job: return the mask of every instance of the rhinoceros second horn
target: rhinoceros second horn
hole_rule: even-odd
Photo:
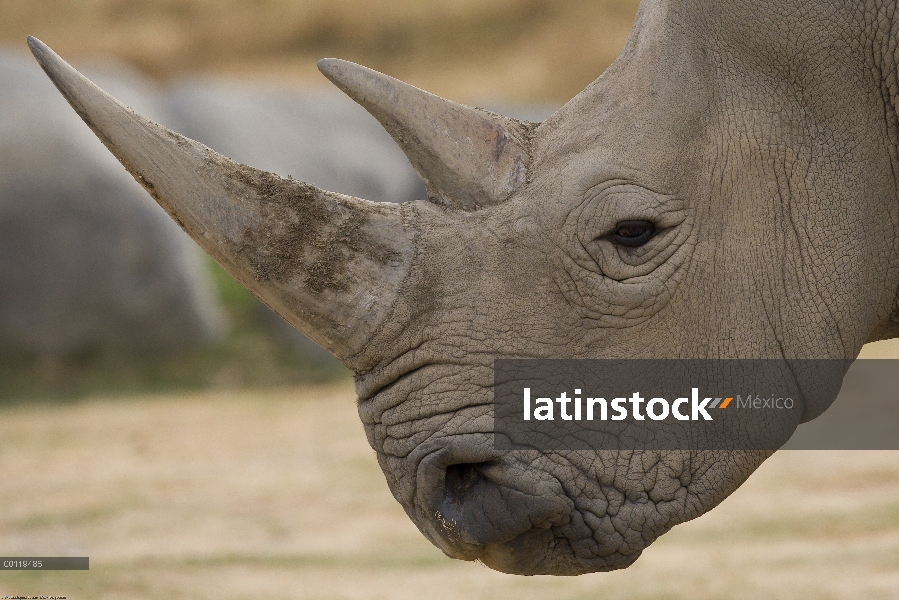
[[[415,169],[426,183],[430,199],[441,205],[468,210],[502,202],[527,181],[527,171],[530,158],[530,138],[534,124],[518,121],[485,110],[475,109],[449,101],[362,66],[336,59],[323,59],[317,64],[324,75],[377,118],[404,151]]]

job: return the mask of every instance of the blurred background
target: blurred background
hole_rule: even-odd
[[[569,99],[597,77],[621,50],[639,4],[634,0],[445,0],[438,2],[411,0],[150,0],[139,2],[125,0],[3,0],[0,40],[21,48],[24,34],[37,36],[64,56],[73,58],[98,56],[122,59],[158,82],[211,73],[310,85],[323,85],[314,63],[322,57],[337,57],[359,62],[439,94],[461,101],[507,100],[562,103]]]
[[[0,595],[66,595],[70,598],[481,598],[515,596],[523,598],[894,598],[899,585],[899,464],[894,453],[780,452],[716,511],[665,536],[630,570],[568,579],[507,577],[478,565],[448,560],[419,534],[390,494],[357,418],[350,373],[243,290],[182,234],[81,123],[26,52],[25,37],[34,34],[110,92],[142,113],[239,161],[345,193],[386,202],[424,197],[423,188],[401,152],[373,119],[329,85],[314,66],[323,56],[353,60],[454,100],[538,121],[584,88],[612,62],[627,38],[637,7],[637,0],[142,0],[0,0],[0,507],[0,554],[10,556],[90,555],[90,572],[0,572]],[[892,345],[866,347],[868,356],[894,356]]]

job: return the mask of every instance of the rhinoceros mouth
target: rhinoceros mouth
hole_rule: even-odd
[[[495,570],[516,575],[575,575],[626,568],[640,556],[643,547],[623,548],[611,543],[601,544],[592,538],[597,532],[584,530],[584,520],[570,498],[549,484],[549,477],[536,481],[542,473],[528,464],[522,453],[508,452],[498,456],[488,456],[457,443],[428,454],[421,462],[418,472],[416,501],[413,519],[425,535],[449,557],[480,562]],[[458,462],[462,456],[470,462]]]
[[[556,480],[544,473],[528,469],[528,464],[513,452],[498,452],[494,450],[487,434],[448,437],[438,448],[424,456],[418,466],[414,504],[414,520],[429,539],[451,557],[467,560],[502,562],[497,557],[518,552],[522,543],[534,540],[533,532],[545,532],[567,523],[574,503],[564,495]],[[538,546],[545,546],[547,540],[540,538]]]

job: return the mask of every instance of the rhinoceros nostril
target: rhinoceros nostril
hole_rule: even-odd
[[[482,479],[479,468],[489,463],[462,463],[450,465],[446,468],[445,477],[445,497],[447,502],[458,505],[462,503],[467,492]]]

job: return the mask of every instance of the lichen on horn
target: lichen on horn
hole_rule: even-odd
[[[413,252],[412,235],[408,226],[412,211],[409,205],[372,202],[321,190],[313,186],[236,163],[206,147],[146,119],[105,93],[34,37],[27,41],[40,65],[74,109],[131,174],[198,244],[249,290],[296,327],[353,368],[353,360],[386,317],[395,300],[397,288],[408,271]]]

